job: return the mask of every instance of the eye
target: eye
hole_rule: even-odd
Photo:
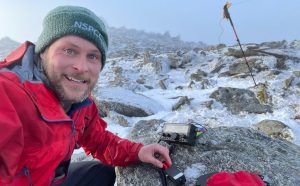
[[[96,61],[100,61],[100,56],[96,54],[88,54],[87,57],[89,60]]]
[[[75,50],[68,48],[66,49],[64,49],[64,53],[68,55],[75,55]]]

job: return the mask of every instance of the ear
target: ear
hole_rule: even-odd
[[[45,58],[45,51],[41,53],[40,52],[39,56],[43,61]]]
[[[42,51],[40,52],[42,53],[38,54],[40,58],[40,60],[41,58],[43,62],[46,58],[47,52],[48,54],[48,48],[50,47],[48,47]]]

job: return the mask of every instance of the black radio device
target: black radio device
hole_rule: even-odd
[[[191,123],[186,124],[184,123],[166,123],[164,126],[162,134],[160,140],[171,143],[177,143],[190,145],[194,145],[196,140],[196,126]]]

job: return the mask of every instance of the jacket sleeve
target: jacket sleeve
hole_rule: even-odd
[[[3,85],[0,78],[0,93],[1,97],[0,106],[0,183],[7,183],[11,182],[16,173],[18,166],[19,161],[23,150],[24,142],[22,125],[19,117],[15,109],[16,105],[13,103],[12,98],[9,93],[9,88],[4,86]]]
[[[88,120],[86,125],[82,134],[79,138],[78,144],[83,147],[87,154],[91,153],[94,157],[98,159],[104,163],[117,166],[127,166],[127,165],[139,162],[138,154],[139,150],[143,147],[143,144],[130,141],[126,139],[121,138],[107,130],[106,131],[107,123],[98,116],[98,110],[93,102],[93,106],[91,118],[85,117],[85,120]]]

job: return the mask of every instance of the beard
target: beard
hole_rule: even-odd
[[[55,73],[53,68],[50,67],[51,63],[48,62],[48,59],[46,59],[41,63],[45,75],[47,80],[45,84],[55,93],[64,108],[69,108],[72,104],[81,102],[85,100],[88,97],[95,86],[97,81],[96,80],[93,84],[89,78],[87,81],[88,85],[86,89],[84,91],[79,87],[71,87],[73,88],[68,90],[75,94],[72,96],[68,95],[67,90],[65,90],[69,88],[63,86],[62,82],[63,78],[65,78],[66,74],[61,74]],[[82,77],[82,75],[74,73],[70,76],[79,78],[80,80]]]

